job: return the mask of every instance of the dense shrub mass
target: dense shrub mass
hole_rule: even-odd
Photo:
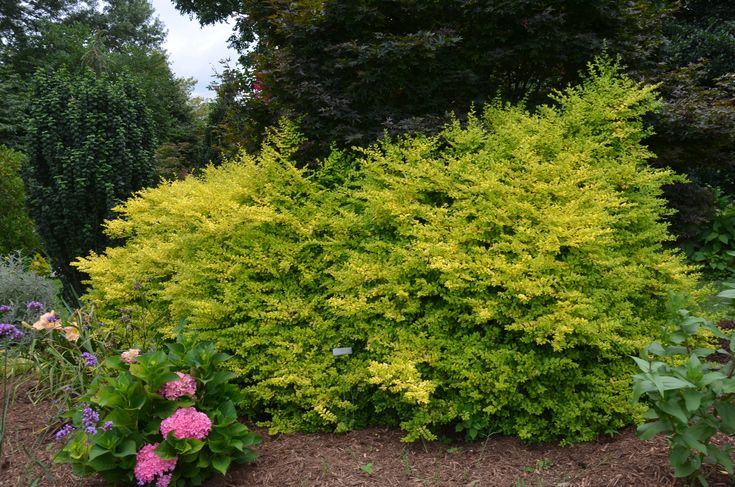
[[[25,208],[25,193],[20,173],[21,169],[21,164],[24,158],[23,154],[0,144],[0,216],[0,255],[5,255],[18,250],[22,250],[29,254],[40,249],[40,242]]]
[[[236,355],[230,363],[248,393],[244,405],[255,414],[270,417],[273,431],[351,428],[374,422],[401,425],[409,439],[431,438],[446,425],[475,437],[493,431],[539,442],[559,437],[569,442],[588,439],[631,422],[630,393],[631,355],[656,335],[663,322],[668,290],[691,291],[695,283],[679,254],[661,248],[667,237],[661,187],[676,178],[670,172],[648,168],[640,117],[657,105],[653,91],[617,75],[616,67],[604,62],[592,66],[586,82],[556,95],[554,104],[529,115],[522,107],[490,106],[463,126],[456,122],[437,136],[387,141],[366,151],[352,166],[341,153],[334,153],[314,175],[295,169],[291,159],[299,137],[287,128],[271,138],[257,158],[245,155],[200,177],[145,191],[121,207],[121,218],[107,224],[110,237],[127,239],[125,245],[79,261],[79,268],[91,276],[89,298],[111,319],[136,313],[186,321],[188,330]],[[352,347],[352,356],[332,356],[333,347]]]

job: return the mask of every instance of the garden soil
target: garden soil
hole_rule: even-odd
[[[668,465],[666,439],[660,436],[648,441],[637,440],[632,427],[594,442],[565,447],[550,444],[526,445],[513,438],[493,436],[471,443],[401,442],[402,431],[376,428],[340,434],[293,434],[269,437],[264,429],[254,428],[264,441],[254,448],[259,458],[254,462],[236,467],[225,477],[216,477],[207,482],[206,487],[315,486],[343,487],[372,486],[378,487],[399,486],[505,487],[684,486],[688,484],[674,478]],[[60,424],[53,422],[59,405],[48,402],[35,404],[28,399],[27,388],[21,388],[8,414],[0,470],[0,487],[58,486],[101,487],[107,484],[101,480],[75,478],[67,465],[54,465],[51,458],[60,445],[54,441],[53,434]],[[711,486],[735,485],[715,468],[706,471]],[[722,437],[719,441],[734,440]]]

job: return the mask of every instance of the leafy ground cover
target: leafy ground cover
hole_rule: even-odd
[[[400,441],[403,434],[400,430],[375,428],[339,434],[292,434],[270,437],[265,430],[253,428],[265,441],[253,449],[258,454],[257,461],[234,468],[226,477],[217,476],[204,485],[211,487],[268,486],[454,486],[573,487],[600,486],[684,486],[687,482],[673,478],[668,461],[666,440],[662,435],[647,441],[637,440],[633,427],[589,443],[565,447],[549,444],[526,446],[514,438],[494,436],[470,443],[418,442],[409,445]],[[68,465],[53,464],[50,457],[61,446],[53,440],[55,404],[51,402],[31,404],[22,388],[8,415],[4,452],[0,467],[0,487],[53,486],[103,487],[104,481],[74,477]],[[711,468],[706,471],[711,486],[731,485],[726,476]]]

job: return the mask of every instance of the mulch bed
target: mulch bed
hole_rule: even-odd
[[[574,487],[603,486],[683,486],[687,483],[675,480],[668,466],[666,440],[660,436],[644,442],[637,439],[631,427],[610,438],[604,437],[594,442],[565,447],[554,445],[525,445],[513,438],[493,436],[478,442],[449,445],[437,442],[402,443],[399,430],[374,428],[342,434],[293,434],[269,437],[264,429],[254,428],[265,440],[255,448],[258,455],[256,462],[235,467],[226,477],[215,477],[207,483],[207,487],[284,486],[386,486],[529,487],[535,486]],[[59,445],[53,441],[53,433],[59,425],[53,422],[58,408],[52,403],[33,404],[21,390],[9,413],[2,460],[0,464],[0,487],[29,487],[38,479],[38,486],[103,487],[103,481],[75,477],[68,466],[52,464],[51,458]],[[707,473],[712,486],[733,485],[727,477],[711,468]]]
[[[667,458],[668,449],[665,437],[660,435],[648,441],[637,440],[634,427],[629,427],[611,437],[603,437],[593,442],[564,447],[553,444],[526,445],[514,438],[494,436],[472,443],[445,444],[438,442],[402,443],[402,431],[385,428],[374,428],[341,434],[293,434],[270,437],[264,428],[251,428],[263,438],[263,443],[254,448],[258,456],[254,462],[234,467],[227,476],[212,478],[205,487],[260,487],[264,486],[343,487],[373,486],[378,487],[599,487],[619,486],[652,487],[683,487],[690,484],[673,476]],[[7,417],[0,461],[0,487],[56,486],[73,487],[105,487],[103,480],[75,477],[69,466],[54,464],[52,458],[60,446],[52,437],[57,428],[60,405],[49,401],[33,403],[28,394],[31,383],[27,382],[20,387]],[[725,473],[709,465],[704,472],[711,487],[735,486]],[[717,435],[714,442],[735,444],[735,437]],[[735,320],[717,323],[723,330],[735,329]],[[730,342],[723,340],[719,345],[726,349]],[[0,389],[0,414],[3,399]],[[720,354],[722,362],[730,359]]]

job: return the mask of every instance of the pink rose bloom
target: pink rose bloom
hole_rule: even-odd
[[[160,430],[165,439],[172,430],[176,439],[198,439],[202,440],[206,438],[211,428],[211,421],[206,414],[198,411],[194,407],[178,408],[175,413],[161,422]]]
[[[134,474],[140,486],[152,482],[159,476],[157,485],[166,487],[171,480],[171,475],[165,475],[169,472],[173,471],[177,462],[177,458],[169,460],[165,460],[159,457],[154,451],[158,443],[143,445],[136,457],[136,464],[134,468]]]
[[[121,357],[122,361],[129,364],[135,363],[137,358],[141,351],[141,350],[136,348],[132,348],[124,352],[121,353]]]
[[[180,397],[185,396],[195,397],[196,392],[196,380],[190,375],[179,372],[175,372],[181,379],[165,383],[160,392],[167,400],[174,400]]]

